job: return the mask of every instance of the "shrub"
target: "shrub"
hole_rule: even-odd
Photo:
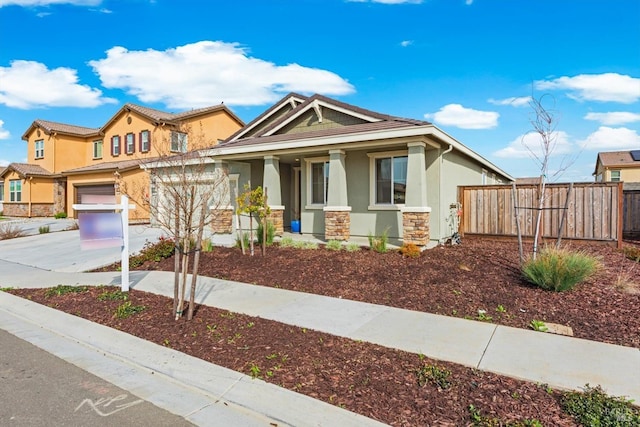
[[[282,247],[294,247],[294,240],[290,237],[284,237],[280,240],[279,245]]]
[[[241,234],[244,246],[245,248],[249,248],[250,244],[250,233],[246,232],[242,232]],[[235,246],[238,248],[242,248],[240,239],[236,236],[236,242]]]
[[[640,247],[631,246],[627,246],[622,249],[623,253],[627,258],[632,260],[636,262],[640,262]]]
[[[558,249],[550,247],[546,247],[541,250],[536,259],[530,258],[522,265],[522,272],[526,280],[546,290],[552,290],[558,292],[572,289],[577,284],[585,280],[597,271],[599,264],[598,260],[591,256],[583,252],[573,252],[563,249]]]
[[[14,223],[7,223],[3,224],[0,224],[0,240],[12,239],[13,238],[24,237],[26,234],[23,229],[18,226]]]
[[[399,251],[404,256],[415,258],[419,257],[421,253],[421,251],[419,247],[415,244],[411,243],[406,243],[404,244],[403,244]]]
[[[67,218],[67,214],[68,213],[60,211],[62,212],[57,212],[54,216],[55,219],[62,219]]]
[[[146,309],[146,307],[141,305],[132,305],[131,301],[127,301],[117,307],[114,316],[119,319],[123,319],[129,317],[134,314],[138,313]]]
[[[55,286],[57,287],[47,289],[45,292],[45,297],[48,298],[54,296],[59,296],[64,295],[70,293],[81,293],[86,292],[89,290],[88,286],[81,286],[61,285]]]
[[[351,242],[352,243],[348,243],[345,248],[348,252],[356,252],[360,250],[361,250],[361,248],[357,243]]]
[[[275,233],[275,225],[270,221],[266,221],[267,226],[266,235],[266,245],[269,246],[273,244]],[[264,231],[263,222],[259,222],[257,230],[257,241],[259,245],[262,245],[263,235]]]
[[[425,365],[417,370],[417,375],[418,385],[422,387],[427,383],[432,383],[441,389],[448,389],[451,385],[449,379],[451,372],[445,368],[440,367],[435,365]]]
[[[213,244],[211,240],[212,239],[203,239],[202,244],[202,251],[205,252],[209,252],[213,251]]]
[[[600,385],[592,388],[587,384],[584,389],[584,392],[568,392],[564,394],[561,400],[561,406],[564,411],[573,417],[579,424],[587,426],[635,426],[640,425],[640,409],[632,407],[631,402],[621,397],[611,397],[604,393]]]
[[[342,248],[342,244],[340,241],[336,240],[330,240],[326,243],[325,247],[326,249],[336,251],[340,251]]]
[[[379,253],[387,253],[388,233],[388,228],[383,231],[383,233],[379,236],[374,236],[370,233],[368,236],[369,244],[370,248]]]
[[[130,266],[133,268],[138,267],[148,261],[153,261],[158,262],[173,255],[175,250],[175,246],[174,241],[163,236],[156,242],[152,242],[146,241],[142,250],[137,254],[130,257]]]
[[[50,232],[50,228],[47,224],[46,226],[40,226],[39,229],[39,234],[45,234]]]

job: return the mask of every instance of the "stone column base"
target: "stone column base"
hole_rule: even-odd
[[[347,207],[324,207],[325,225],[325,240],[338,240],[345,241],[350,238],[350,214],[351,208],[347,206]]]
[[[420,246],[425,246],[428,244],[430,237],[430,213],[431,209],[427,207],[423,208],[413,208],[409,207],[402,210],[403,228],[403,243],[407,244],[411,243]]]
[[[233,231],[233,207],[222,208],[212,209],[212,219],[211,224],[212,232],[218,234],[231,234]]]
[[[270,206],[270,213],[267,219],[269,221],[274,225],[275,229],[275,235],[282,236],[284,232],[284,206]]]

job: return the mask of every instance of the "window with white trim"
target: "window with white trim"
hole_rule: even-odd
[[[388,207],[395,208],[405,204],[407,176],[408,156],[406,151],[397,151],[399,152],[377,153],[372,153],[368,154],[370,158],[370,174],[371,196],[370,205],[380,208]]]
[[[0,181],[0,202],[4,201],[4,181]]]
[[[133,154],[135,151],[135,135],[132,133],[127,133],[125,137],[125,144],[126,154]]]
[[[621,171],[619,170],[611,170],[610,173],[610,181],[613,182],[620,182],[621,180]]]
[[[144,130],[140,132],[140,137],[139,135],[140,140],[139,145],[140,143],[140,152],[146,152],[150,151],[150,133],[148,130]]]
[[[120,140],[120,135],[116,135],[111,138],[112,146],[112,155],[115,156],[119,156],[121,151]]]
[[[10,180],[10,201],[13,202],[21,202],[21,180]]]
[[[93,142],[93,159],[101,159],[103,156],[103,141],[101,140],[96,140],[94,141]]]
[[[311,205],[322,206],[326,205],[327,199],[329,180],[329,157],[322,157],[320,158],[315,158],[305,159],[307,166],[306,176],[307,178],[307,205]]]
[[[35,141],[35,159],[40,159],[44,158],[44,140],[39,140]]]
[[[188,139],[188,134],[186,133],[175,131],[171,131],[171,145],[170,150],[173,152],[179,152],[184,153],[187,151]]]
[[[487,170],[483,169],[482,170],[481,183],[482,185],[486,185],[487,183]]]

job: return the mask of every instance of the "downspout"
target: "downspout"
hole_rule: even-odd
[[[439,220],[440,224],[439,227],[443,226],[442,225],[442,219],[444,216],[444,211],[442,203],[443,197],[443,171],[444,155],[450,153],[453,149],[453,145],[449,143],[449,148],[444,151],[440,154],[439,177],[439,202],[440,216]],[[452,236],[445,237],[441,237],[439,240],[439,244],[442,245],[447,239],[447,238]]]
[[[32,178],[34,177],[30,176],[28,178],[29,186],[29,190],[28,209],[28,218],[31,218],[32,216]]]

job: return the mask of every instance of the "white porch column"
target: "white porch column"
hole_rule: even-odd
[[[330,150],[329,171],[329,177],[327,201],[327,206],[324,207],[325,221],[325,239],[330,240],[348,240],[350,236],[350,214],[351,208],[348,204],[346,172],[345,161],[346,153],[342,150]]]
[[[274,224],[277,235],[282,235],[284,231],[284,207],[282,203],[279,163],[279,159],[277,156],[269,155],[264,157],[263,184],[263,188],[267,190],[267,202],[271,210],[269,220]]]
[[[422,142],[412,142],[407,144],[408,149],[407,178],[405,198],[405,206],[402,210],[403,226],[403,241],[405,244],[412,243],[421,246],[427,245],[430,237],[430,216],[431,208],[427,206],[427,185],[425,151],[426,144]]]

